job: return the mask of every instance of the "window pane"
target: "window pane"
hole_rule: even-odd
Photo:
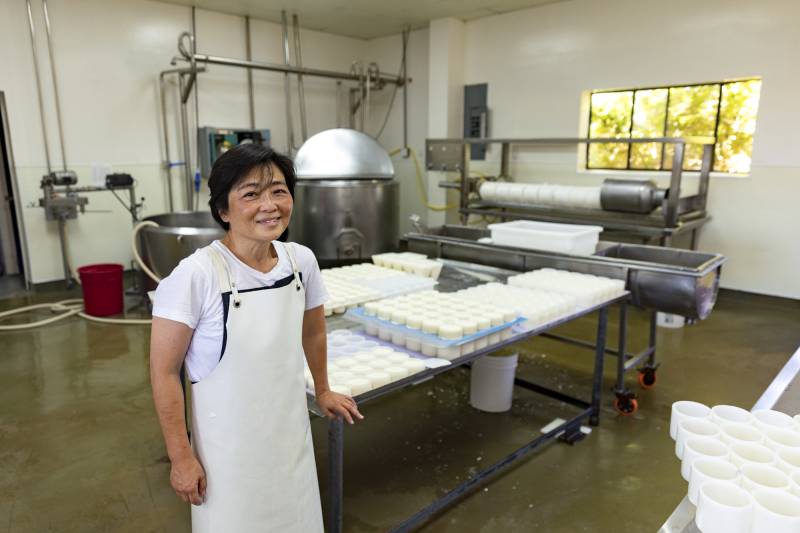
[[[635,92],[632,134],[632,138],[653,137],[664,137],[664,130],[668,89],[654,89],[652,90],[640,90]],[[631,144],[630,169],[648,169],[659,170],[661,165],[662,143]]]
[[[718,138],[715,150],[715,159],[714,170],[733,173],[747,173],[750,169],[752,148],[761,84],[761,80],[749,80],[747,81],[729,83],[722,86],[722,98],[718,130]]]
[[[614,92],[592,93],[591,98],[590,138],[621,137],[628,138],[630,130],[633,101],[633,91],[624,91],[620,92]],[[606,144],[589,144],[588,168],[610,168],[623,169],[627,168],[628,144],[608,143]]]
[[[666,135],[670,137],[701,136],[714,136],[719,99],[719,84],[670,88],[669,104]],[[684,162],[683,169],[688,170],[699,170],[702,162],[702,145],[687,145],[684,154]],[[674,145],[666,145],[664,152],[664,169],[671,169],[674,150]]]

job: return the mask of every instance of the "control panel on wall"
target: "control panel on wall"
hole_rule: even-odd
[[[203,127],[198,129],[198,138],[200,168],[202,176],[207,179],[210,174],[213,164],[218,157],[234,146],[245,143],[253,143],[270,146],[270,130],[229,129],[210,127]]]
[[[469,138],[484,138],[489,136],[488,129],[488,109],[487,105],[488,85],[486,82],[481,84],[465,85],[464,92],[464,137]],[[476,160],[484,160],[486,152],[486,145],[471,145],[471,159]]]

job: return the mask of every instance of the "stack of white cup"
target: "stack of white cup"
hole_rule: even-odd
[[[750,412],[735,406],[721,405],[710,408],[700,403],[689,401],[681,401],[673,403],[669,434],[675,441],[675,453],[681,461],[681,476],[689,482],[688,498],[697,507],[696,524],[703,533],[800,533],[800,415],[793,417],[775,410],[761,410]]]

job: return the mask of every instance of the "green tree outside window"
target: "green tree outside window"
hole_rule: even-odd
[[[628,138],[704,136],[716,137],[713,171],[733,173],[746,173],[750,171],[752,148],[761,84],[760,79],[673,87],[592,92],[591,99],[589,138]],[[671,168],[674,146],[661,143],[642,143],[630,144],[610,143],[589,144],[587,155],[587,169],[667,170]],[[684,156],[684,170],[699,170],[702,162],[702,146],[688,144]]]

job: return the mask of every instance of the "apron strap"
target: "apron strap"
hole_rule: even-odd
[[[238,308],[241,304],[241,299],[232,276],[228,265],[221,253],[212,246],[208,246],[206,249],[210,255],[216,272],[222,294],[231,291],[233,295],[233,305]]]
[[[289,243],[280,242],[286,252],[289,258],[291,264],[296,285],[296,289],[298,292],[301,288],[301,281],[299,275],[299,270],[294,252],[293,246]],[[281,241],[273,241],[273,245],[275,243]]]

